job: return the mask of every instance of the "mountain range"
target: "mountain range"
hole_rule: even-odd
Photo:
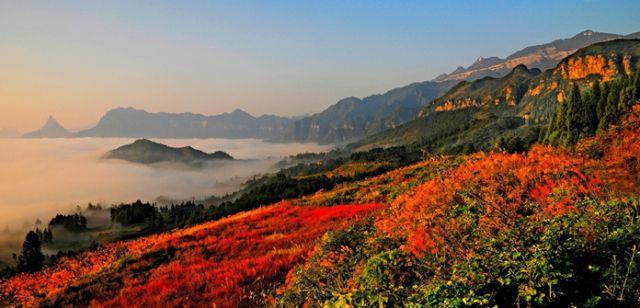
[[[640,40],[630,40],[618,39],[594,44],[579,50],[562,60],[552,69],[542,72],[538,69],[530,69],[523,65],[518,65],[507,75],[501,78],[485,77],[478,80],[461,82],[423,109],[417,118],[397,127],[368,137],[349,146],[352,150],[359,151],[379,147],[386,147],[413,144],[432,152],[441,153],[455,153],[489,149],[498,138],[516,134],[520,137],[532,142],[538,139],[541,128],[545,126],[558,105],[569,96],[574,84],[584,89],[589,87],[596,81],[605,82],[623,76],[629,76],[640,68]]]
[[[488,77],[500,79],[524,64],[532,72],[547,70],[554,67],[563,59],[580,49],[595,43],[623,39],[640,38],[640,32],[624,35],[597,32],[586,30],[570,38],[524,48],[503,59],[496,57],[480,58],[467,68],[460,67],[450,74],[443,74],[430,81],[415,83],[394,89],[382,94],[373,95],[363,98],[349,97],[341,100],[321,112],[300,118],[289,118],[270,115],[255,117],[239,109],[232,112],[211,116],[189,113],[153,113],[131,108],[117,108],[106,113],[95,127],[71,134],[54,121],[49,121],[42,129],[25,135],[25,137],[120,137],[151,138],[252,138],[267,139],[280,142],[316,142],[326,144],[346,144],[368,138],[372,140],[379,138],[378,134],[397,128],[413,120],[435,100],[444,95],[455,86],[456,91],[470,87],[482,87],[478,84],[457,84],[461,82],[481,80]],[[512,95],[522,95],[523,89],[517,89]],[[484,80],[483,83],[496,83],[497,81]]]
[[[120,137],[153,138],[226,138],[230,139],[247,138],[270,139],[283,134],[286,128],[292,124],[293,119],[271,115],[264,115],[255,117],[239,109],[232,112],[212,116],[190,113],[152,113],[142,110],[131,108],[116,108],[106,113],[94,128],[83,130],[74,134],[75,137]]]
[[[435,99],[441,96],[460,81],[472,81],[488,76],[498,78],[505,76],[519,65],[544,70],[554,67],[561,60],[581,48],[600,42],[623,38],[627,39],[640,38],[640,31],[626,36],[615,34],[597,32],[586,30],[570,38],[524,48],[503,59],[497,57],[481,58],[467,68],[460,67],[450,74],[443,74],[430,81],[417,83],[391,90],[384,94],[371,96],[361,99],[353,97],[343,99],[321,112],[296,121],[284,136],[284,140],[291,141],[330,143],[343,143],[364,138],[386,130],[397,127],[415,118],[421,109],[425,108]]]
[[[359,139],[374,133],[398,126],[414,118],[418,112],[422,108],[432,100],[442,95],[457,82],[453,81],[437,82],[425,82],[415,83],[399,88],[393,89],[383,94],[369,96],[362,99],[351,97],[343,99],[321,112],[295,121],[280,140],[304,142],[335,143],[342,143]]]
[[[440,82],[450,80],[464,81],[462,80],[470,81],[489,76],[494,77],[501,77],[507,74],[518,65],[523,64],[530,68],[536,68],[543,70],[552,68],[561,60],[581,48],[600,42],[618,39],[636,39],[640,38],[640,32],[625,35],[597,32],[590,30],[585,30],[570,38],[556,40],[549,43],[531,46],[522,49],[504,58],[494,57],[480,57],[472,64],[466,68],[460,66],[452,72],[448,74],[442,74],[431,81]]]

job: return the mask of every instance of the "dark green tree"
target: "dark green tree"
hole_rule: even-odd
[[[589,109],[589,134],[595,133],[598,127],[599,121],[598,104],[600,100],[601,92],[601,87],[600,82],[596,80],[591,88],[591,92],[588,96],[587,100],[588,104],[587,108]]]
[[[606,127],[604,119],[606,115],[607,98],[610,91],[608,83],[605,83],[600,93],[597,105],[597,116],[599,121],[598,128],[599,129],[601,129]]]
[[[631,86],[626,86],[621,89],[619,96],[618,107],[618,111],[621,113],[627,112],[632,104],[633,89]]]
[[[37,233],[33,231],[29,231],[23,244],[22,251],[20,255],[17,259],[17,270],[20,272],[27,272],[32,273],[41,270],[44,266],[45,257],[41,251],[41,242],[39,237]]]
[[[607,96],[604,115],[600,120],[599,129],[606,129],[610,125],[615,122],[619,114],[618,109],[618,104],[620,88],[620,83],[614,80],[609,87],[609,92],[608,90]]]
[[[634,74],[632,78],[631,87],[632,85],[632,99],[637,102],[640,98],[640,69],[637,69]]]

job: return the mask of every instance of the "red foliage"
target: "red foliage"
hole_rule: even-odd
[[[489,235],[506,228],[511,228],[519,219],[540,219],[573,211],[575,201],[585,197],[596,199],[621,198],[638,191],[640,180],[640,106],[635,109],[620,126],[614,127],[607,133],[584,141],[572,150],[568,150],[536,145],[528,154],[480,153],[468,156],[465,163],[448,171],[445,176],[426,181],[409,194],[399,197],[391,206],[389,214],[379,219],[378,225],[387,235],[408,240],[404,248],[418,257],[430,255],[446,258],[447,255],[462,255],[466,253],[464,243],[469,241],[473,233],[469,230],[476,230]],[[480,213],[480,215],[470,215],[465,213]]]
[[[0,292],[13,303],[33,304],[38,302],[38,297],[52,298],[67,291],[65,287],[89,280],[101,271],[117,268],[122,256],[129,254],[130,264],[117,270],[124,273],[121,286],[94,295],[92,306],[222,306],[252,305],[269,298],[276,285],[284,281],[286,274],[292,267],[305,259],[313,247],[315,241],[327,231],[344,227],[351,221],[361,218],[380,208],[381,204],[349,205],[326,207],[304,207],[281,203],[175,232],[147,237],[138,240],[110,245],[98,251],[86,253],[78,257],[65,259],[61,264],[39,273],[19,275],[0,284]],[[174,255],[163,261],[158,255],[166,254],[171,255],[172,250]],[[144,268],[144,271],[136,272],[135,268]]]

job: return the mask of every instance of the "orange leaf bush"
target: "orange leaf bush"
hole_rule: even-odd
[[[29,306],[41,303],[54,305],[129,306],[193,306],[212,305],[222,307],[244,305],[256,305],[268,301],[275,288],[293,266],[305,260],[315,241],[327,231],[347,226],[350,222],[369,215],[380,208],[381,204],[349,205],[326,207],[310,207],[294,206],[288,203],[282,203],[170,233],[155,235],[127,242],[121,242],[108,245],[96,251],[65,259],[55,266],[38,273],[19,275],[0,283],[3,305],[20,304]]]

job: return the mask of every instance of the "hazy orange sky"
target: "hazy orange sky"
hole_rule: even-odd
[[[297,115],[320,111],[343,97],[369,95],[417,81],[428,80],[459,65],[468,66],[477,56],[505,56],[525,46],[571,36],[586,29],[625,34],[640,30],[639,1],[617,1],[614,6],[604,1],[432,1],[314,1],[191,1],[187,2],[139,1],[0,1],[0,128],[13,127],[23,132],[38,129],[51,114],[68,128],[77,129],[94,123],[110,108],[131,106],[152,111],[216,114],[240,108],[256,115],[266,113]],[[525,9],[527,22],[521,23]]]

